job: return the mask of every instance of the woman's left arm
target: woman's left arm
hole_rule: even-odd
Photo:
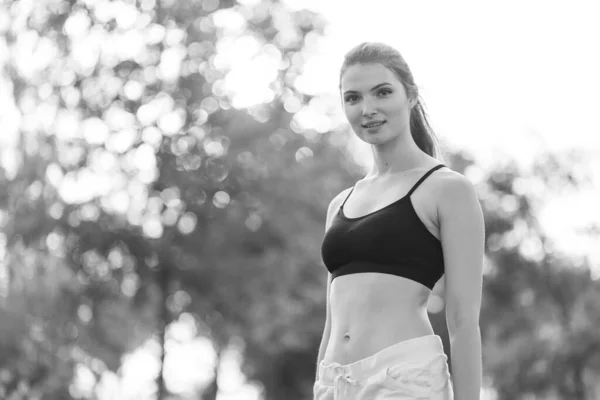
[[[459,174],[454,174],[443,180],[438,198],[438,213],[445,268],[445,284],[446,316],[451,348],[452,379],[455,400],[480,400],[482,375],[482,350],[479,320],[482,292],[482,278],[485,232],[483,215],[474,186],[467,178]]]

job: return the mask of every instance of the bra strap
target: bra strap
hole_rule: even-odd
[[[410,197],[410,196],[419,185],[432,173],[436,170],[442,167],[446,167],[445,166],[444,164],[439,164],[431,169],[420,178],[417,182],[411,189],[406,196],[406,197]]]
[[[340,207],[340,209],[342,209],[348,199],[353,191],[356,185],[356,182],[355,184],[350,191],[346,197],[344,201]],[[361,178],[361,179],[365,179],[363,178],[367,176],[366,175]]]
[[[347,200],[350,196],[354,189],[354,185],[348,194],[344,201],[340,207],[340,208],[344,208],[343,207],[345,204]]]

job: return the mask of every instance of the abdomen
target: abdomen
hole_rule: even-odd
[[[338,277],[332,281],[330,294],[331,310],[331,332],[324,359],[325,363],[337,362],[341,364],[347,364],[369,356],[383,349],[401,341],[420,336],[433,334],[433,330],[427,315],[427,302],[431,291],[426,287],[416,282],[395,275],[376,273],[357,273]]]

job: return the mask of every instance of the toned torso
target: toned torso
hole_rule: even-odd
[[[403,340],[434,333],[427,314],[427,304],[431,290],[419,283],[399,276],[377,273],[360,273],[340,276],[332,281],[329,295],[331,318],[331,329],[323,361],[327,364],[334,362],[348,364],[362,359]],[[409,171],[386,180],[370,181],[367,177],[357,183],[350,197],[344,206],[344,212],[347,217],[353,218],[362,216],[378,210],[406,195],[412,186],[437,162],[431,166]],[[448,170],[443,168],[428,176],[411,196],[410,200],[417,215],[424,225],[436,238],[440,239],[435,190],[437,186],[436,180],[443,179]],[[335,214],[350,191],[350,188],[341,193],[334,206]]]

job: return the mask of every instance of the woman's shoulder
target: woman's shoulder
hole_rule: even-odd
[[[469,188],[473,188],[473,183],[464,175],[444,165],[444,167],[439,169],[434,175],[437,182],[437,187],[443,190],[464,190],[465,187]]]
[[[447,197],[448,193],[470,191],[474,191],[474,187],[472,182],[467,177],[444,164],[438,163],[438,165],[443,165],[428,176],[422,186],[424,186],[423,193],[427,192],[426,197],[433,200],[442,201]]]
[[[352,189],[355,187],[351,186],[341,191],[330,201],[329,206],[329,211],[339,208]]]
[[[435,184],[433,185],[434,195],[433,197],[440,203],[446,204],[471,202],[477,198],[476,188],[472,181],[464,175],[449,168],[441,168],[435,176]]]

